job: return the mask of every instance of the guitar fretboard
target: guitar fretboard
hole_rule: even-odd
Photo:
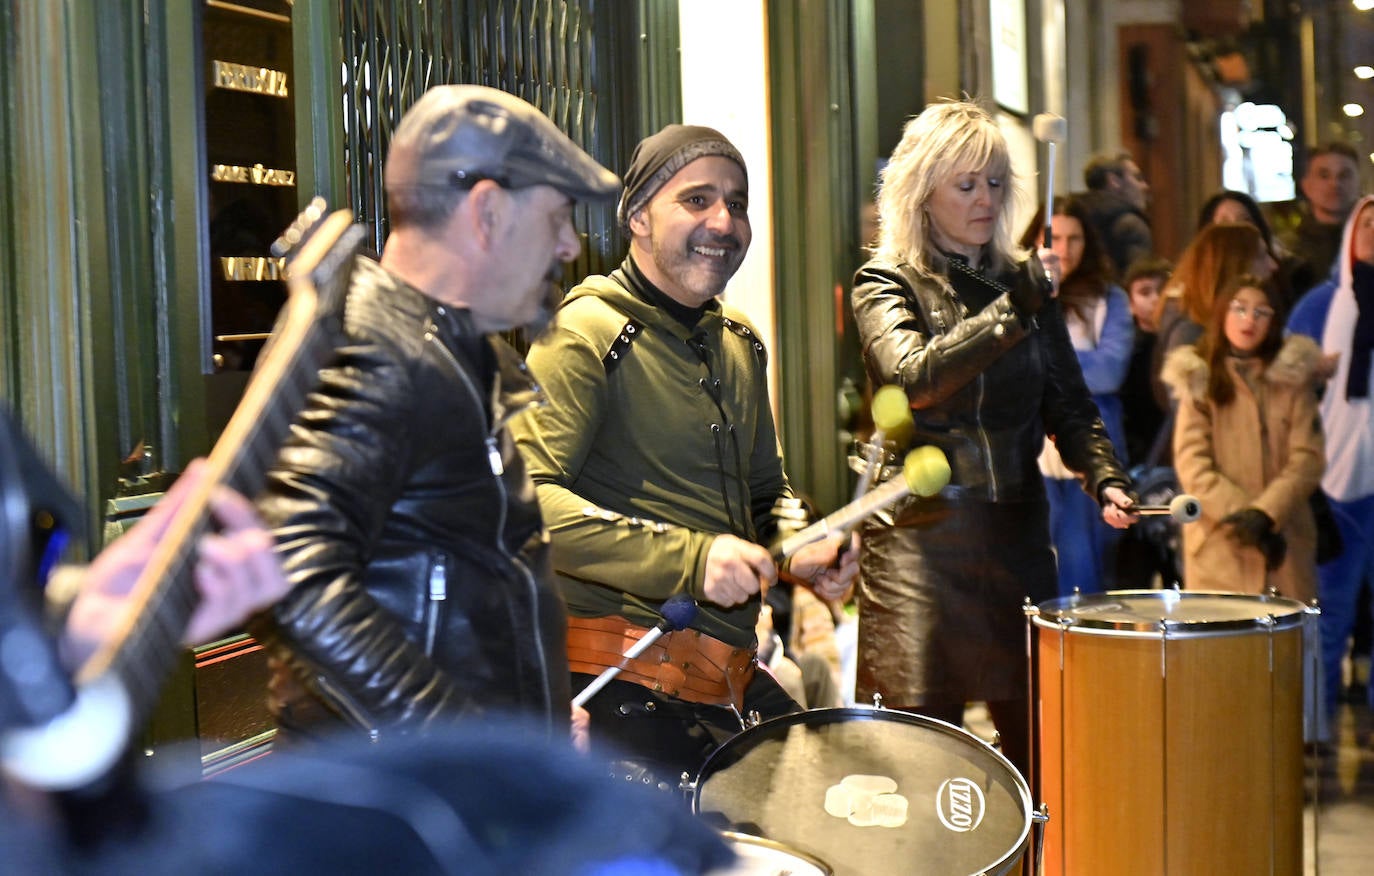
[[[180,509],[130,594],[132,607],[124,626],[77,673],[77,686],[114,674],[129,697],[133,711],[133,727],[141,726],[153,710],[181,649],[181,641],[198,601],[194,577],[198,541],[211,524],[210,497],[223,485],[250,497],[257,494],[297,413],[317,381],[318,370],[332,359],[340,329],[343,302],[355,254],[365,231],[344,210],[327,217],[304,241],[288,266],[289,296],[240,403],[207,460],[208,476]]]

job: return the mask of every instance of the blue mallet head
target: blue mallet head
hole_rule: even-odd
[[[661,606],[661,614],[669,629],[677,631],[687,628],[695,618],[698,608],[696,601],[691,597],[685,594],[677,594],[667,599]]]

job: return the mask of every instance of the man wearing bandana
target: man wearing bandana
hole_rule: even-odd
[[[1322,658],[1324,679],[1323,703],[1328,717],[1334,714],[1337,691],[1341,690],[1341,663],[1354,625],[1357,600],[1363,580],[1374,582],[1374,408],[1371,404],[1371,373],[1374,368],[1374,197],[1365,197],[1352,209],[1330,279],[1310,291],[1296,305],[1288,323],[1289,331],[1315,338],[1335,369],[1325,388],[1320,407],[1326,442],[1327,466],[1322,482],[1344,545],[1341,554],[1318,568],[1318,596],[1321,609]]]
[[[593,739],[610,739],[631,756],[634,768],[675,787],[680,772],[696,770],[720,742],[739,731],[751,711],[767,719],[799,708],[757,664],[755,630],[762,594],[780,573],[768,546],[798,503],[787,480],[768,396],[767,352],[747,318],[717,299],[743,260],[751,239],[746,168],[738,149],[716,130],[699,126],[671,125],[636,146],[617,216],[631,240],[629,255],[610,276],[590,276],[567,295],[549,331],[534,343],[527,359],[549,402],[512,423],[553,539],[554,565],[570,613],[568,648],[575,693],[609,666],[623,667],[618,677],[588,701]],[[853,550],[840,561],[837,539],[809,544],[785,562],[791,574],[828,599],[841,595],[857,571]],[[686,630],[670,632],[637,658],[624,662],[621,655],[658,622],[664,600],[685,593],[700,608]]]

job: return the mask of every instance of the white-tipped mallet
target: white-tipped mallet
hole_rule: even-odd
[[[1191,523],[1201,518],[1201,504],[1197,498],[1188,494],[1179,494],[1172,499],[1168,505],[1139,505],[1127,510],[1142,516],[1168,516],[1178,523]]]
[[[1032,128],[1034,137],[1047,145],[1047,156],[1044,239],[1044,247],[1049,248],[1052,242],[1051,221],[1053,210],[1055,159],[1055,144],[1065,141],[1067,134],[1067,124],[1063,117],[1050,113],[1039,113],[1033,119]]]

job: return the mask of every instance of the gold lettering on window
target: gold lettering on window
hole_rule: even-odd
[[[213,79],[215,87],[286,98],[288,94],[287,75],[283,72],[265,68],[257,68],[237,63],[215,60],[213,64]]]
[[[281,279],[285,262],[285,258],[249,257],[220,257],[220,263],[224,279],[228,281],[264,281]]]
[[[283,186],[293,186],[295,182],[295,171],[267,168],[259,163],[250,167],[218,164],[212,166],[211,178],[212,182],[245,183],[256,185]]]

